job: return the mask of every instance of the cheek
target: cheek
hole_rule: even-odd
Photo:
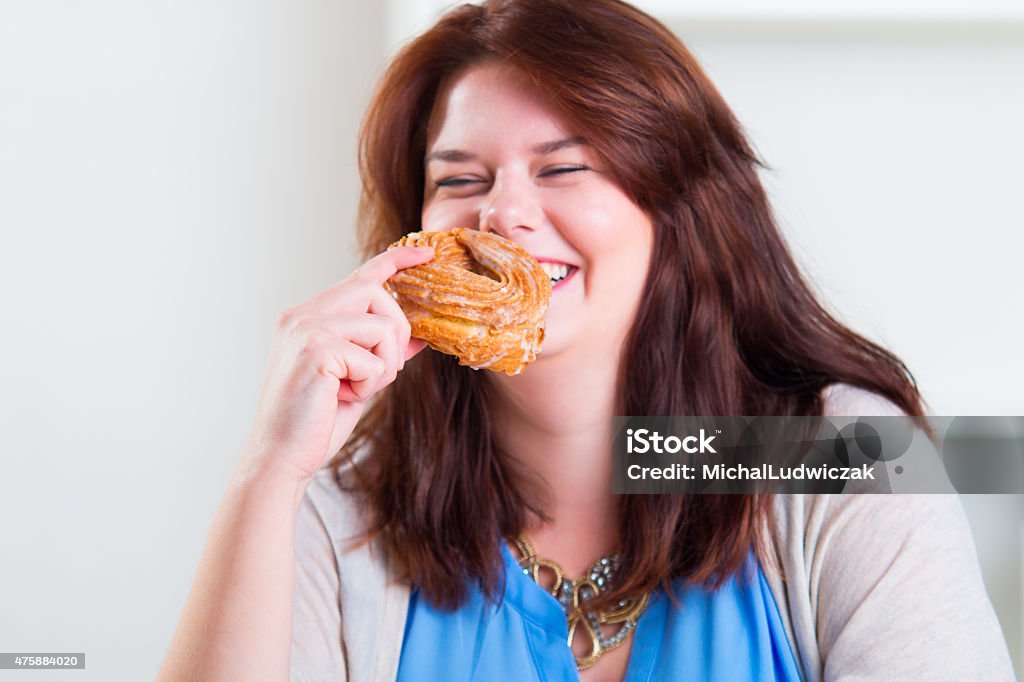
[[[430,205],[424,207],[421,217],[421,230],[429,232],[441,231],[445,228],[441,227],[445,222],[440,211]]]
[[[422,230],[427,232],[446,231],[457,227],[474,229],[478,227],[478,222],[471,208],[467,206],[460,206],[450,203],[446,204],[425,205],[422,214]]]
[[[592,267],[603,270],[623,270],[643,277],[649,265],[653,240],[653,228],[647,215],[624,197],[586,202],[571,223],[576,226],[572,240]]]

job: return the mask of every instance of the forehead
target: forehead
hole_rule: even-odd
[[[428,129],[427,152],[439,146],[447,147],[491,141],[534,143],[573,135],[572,131],[544,93],[521,71],[504,65],[488,63],[471,67],[457,74],[442,85],[436,98]]]

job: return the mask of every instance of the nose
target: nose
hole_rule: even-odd
[[[479,230],[486,232],[492,232],[511,239],[524,232],[538,229],[543,219],[543,212],[539,198],[527,182],[506,177],[502,177],[496,181],[482,203],[479,216]]]

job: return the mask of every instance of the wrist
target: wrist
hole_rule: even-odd
[[[259,456],[255,453],[247,451],[240,460],[232,478],[232,485],[241,490],[253,493],[257,498],[287,500],[291,502],[293,509],[297,511],[307,488],[312,480],[313,476],[299,470],[293,466],[274,457]]]

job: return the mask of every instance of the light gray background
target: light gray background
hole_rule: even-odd
[[[0,483],[0,651],[86,651],[86,672],[0,672],[0,679],[152,679],[180,613],[208,526],[251,425],[275,315],[341,278],[356,264],[352,226],[358,187],[354,161],[357,122],[385,58],[439,3],[404,0],[376,3],[263,0],[254,2],[0,1]],[[988,1],[977,15],[953,2],[951,14],[927,15],[919,2],[904,3],[906,12],[854,11],[849,1],[816,15],[800,2],[758,5],[758,16],[736,1],[717,17],[702,3],[660,3],[655,8],[680,7],[664,16],[696,52],[774,170],[764,175],[793,248],[832,308],[850,324],[899,353],[914,370],[935,414],[1024,414],[1021,296],[1024,223],[1017,199],[1024,181],[1024,25],[1010,5]],[[1023,527],[1020,497],[965,497],[986,578],[1021,676]]]

